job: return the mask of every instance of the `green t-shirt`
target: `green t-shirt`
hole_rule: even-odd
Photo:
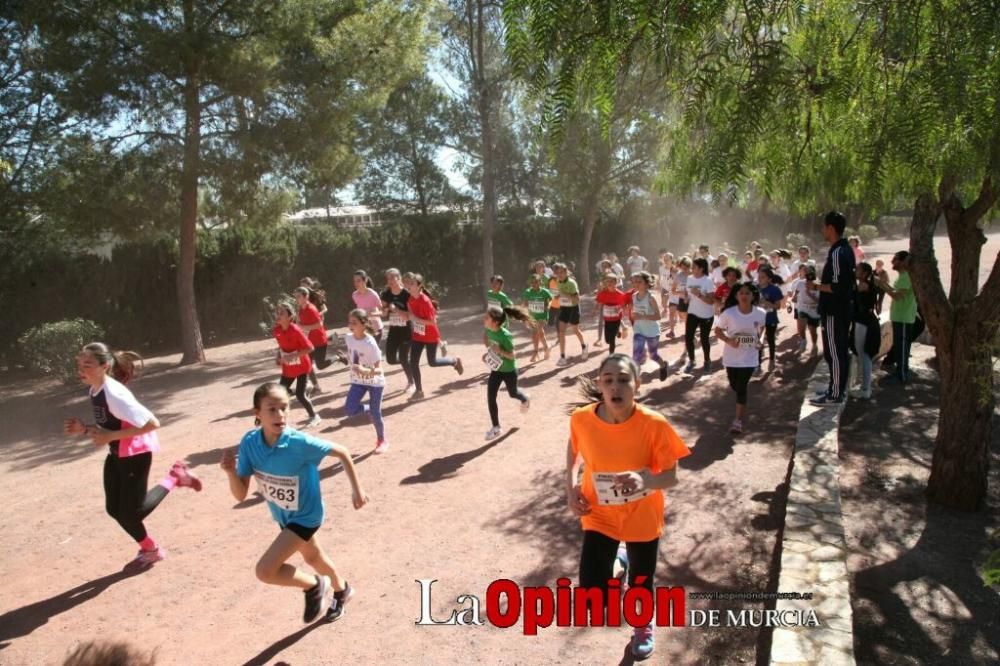
[[[905,297],[891,299],[890,317],[891,321],[911,324],[915,322],[917,311],[917,303],[912,287],[912,282],[908,272],[900,272],[893,286],[893,290],[904,289],[908,292]]]
[[[502,327],[496,331],[486,328],[487,337],[490,343],[495,343],[503,352],[514,353],[514,345],[513,336],[510,331]],[[496,370],[500,372],[510,372],[516,370],[516,363],[514,359],[499,356],[500,361],[499,366],[495,368],[491,366],[491,370]],[[488,350],[486,354],[490,355],[492,352]],[[489,366],[489,357],[488,355],[487,363]]]
[[[513,304],[512,300],[502,291],[496,292],[489,290],[486,295],[487,301],[487,307],[498,307],[502,309],[504,308],[511,307]]]
[[[522,298],[528,305],[528,310],[533,318],[540,321],[546,321],[548,307],[550,302],[554,296],[548,289],[540,288],[536,290],[527,289],[522,293]]]
[[[558,289],[560,293],[560,303],[561,307],[572,307],[578,305],[573,303],[570,297],[579,294],[579,291],[577,283],[573,278],[567,278],[567,281],[558,281]]]

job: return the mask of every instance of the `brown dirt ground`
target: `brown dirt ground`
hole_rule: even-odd
[[[129,640],[158,654],[160,664],[215,664],[444,663],[627,663],[627,629],[542,629],[537,637],[524,637],[519,628],[414,626],[420,610],[417,578],[434,578],[434,616],[446,618],[461,593],[484,597],[490,581],[509,577],[525,585],[553,585],[558,576],[576,577],[581,530],[566,508],[562,487],[568,403],[576,400],[575,376],[595,370],[603,350],[593,350],[588,361],[559,370],[552,361],[522,367],[522,385],[534,396],[531,412],[524,415],[501,394],[502,439],[483,442],[488,423],[480,350],[481,316],[469,309],[442,314],[452,350],[468,362],[462,378],[447,369],[423,369],[428,399],[412,405],[402,399],[403,378],[398,368],[389,373],[385,412],[391,451],[373,458],[374,433],[367,421],[340,424],[347,384],[344,370],[327,370],[316,402],[324,421],[319,432],[350,447],[373,503],[355,512],[340,468],[327,463],[321,469],[328,516],[318,538],[358,592],[344,619],[333,625],[300,625],[301,595],[257,582],[252,566],[277,532],[258,495],[234,506],[217,460],[252,426],[250,403],[253,387],[273,377],[271,340],[258,340],[210,349],[208,362],[196,367],[177,367],[178,356],[154,358],[132,388],[164,424],[151,482],[176,458],[186,458],[206,483],[200,496],[180,489],[146,521],[169,553],[168,559],[137,577],[119,572],[135,547],[103,511],[101,455],[85,442],[61,436],[62,418],[88,415],[84,390],[10,375],[0,382],[2,543],[0,547],[0,664],[56,663],[80,642],[95,638]],[[803,388],[815,360],[792,361],[787,328],[778,333],[783,372],[751,383],[749,434],[735,440],[727,434],[734,402],[722,369],[698,381],[674,373],[664,384],[654,379],[642,399],[665,413],[694,452],[681,463],[681,485],[669,492],[657,584],[715,591],[773,591],[777,534],[783,521],[787,471]],[[769,640],[756,629],[657,628],[657,663],[748,663]],[[679,339],[662,345],[671,361],[680,357]],[[523,360],[529,355],[527,334],[516,332]],[[722,603],[699,601],[688,606],[726,608]]]
[[[1000,433],[994,429],[988,508],[979,514],[966,514],[928,504],[924,496],[936,434],[939,381],[933,366],[933,347],[914,345],[915,377],[904,389],[877,386],[874,404],[848,403],[840,432],[841,481],[852,584],[856,658],[860,664],[996,664],[1000,659],[1000,594],[984,585],[980,569],[989,552],[1000,547],[1000,513]]]

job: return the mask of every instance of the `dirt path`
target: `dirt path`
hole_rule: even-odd
[[[347,378],[342,370],[326,371],[317,404],[324,421],[320,434],[350,446],[374,503],[358,512],[350,508],[349,486],[329,463],[322,468],[328,516],[319,536],[359,593],[345,618],[335,625],[301,626],[301,596],[256,582],[252,566],[276,532],[259,496],[234,507],[217,460],[252,426],[251,393],[256,384],[273,377],[271,341],[256,341],[212,349],[204,366],[177,368],[177,357],[154,358],[133,390],[160,417],[165,452],[154,460],[153,482],[174,458],[187,458],[206,482],[200,496],[182,490],[169,497],[147,523],[170,552],[167,560],[135,578],[118,573],[134,546],[102,510],[101,457],[85,442],[63,438],[59,427],[64,416],[88,414],[83,391],[34,382],[6,383],[0,408],[2,462],[0,573],[0,663],[13,665],[56,662],[75,645],[90,638],[124,638],[158,652],[160,664],[441,663],[447,661],[494,663],[614,663],[625,655],[629,633],[624,629],[545,629],[536,637],[523,636],[519,628],[414,626],[421,609],[417,578],[435,578],[433,616],[447,618],[459,594],[483,596],[494,578],[511,578],[525,585],[553,585],[558,576],[576,577],[580,531],[565,507],[561,483],[570,401],[576,401],[575,375],[596,370],[599,353],[561,370],[551,361],[524,368],[522,385],[533,395],[532,411],[524,416],[501,395],[501,421],[508,432],[495,442],[482,441],[489,426],[479,352],[479,315],[469,310],[444,313],[445,333],[469,369],[461,378],[448,369],[424,369],[427,400],[410,405],[399,395],[404,383],[399,370],[391,372],[385,409],[391,452],[371,457],[375,437],[368,422],[340,425]],[[765,591],[784,510],[785,480],[803,384],[815,361],[791,361],[786,329],[779,334],[784,374],[752,383],[750,432],[735,442],[727,433],[733,398],[721,369],[698,381],[676,375],[643,391],[643,400],[665,412],[695,453],[681,463],[681,486],[670,491],[657,585],[684,585],[690,590]],[[758,630],[657,629],[658,663],[753,662]],[[680,357],[681,341],[672,339],[662,347],[671,360]],[[523,352],[528,337],[520,330],[515,334]]]

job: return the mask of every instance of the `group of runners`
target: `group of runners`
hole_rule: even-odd
[[[629,585],[653,586],[659,538],[663,528],[664,489],[677,485],[677,461],[691,452],[662,414],[636,403],[646,361],[656,361],[661,382],[672,368],[659,349],[664,334],[672,338],[679,323],[684,329],[686,373],[696,372],[695,336],[700,336],[704,373],[712,370],[711,334],[722,344],[721,360],[737,402],[731,432],[742,433],[750,378],[763,372],[764,350],[768,352],[768,372],[776,368],[775,341],[781,310],[795,314],[798,351],[816,350],[820,286],[809,248],[799,247],[797,260],[781,249],[769,254],[755,244],[741,260],[727,252],[713,257],[706,246],[679,258],[662,251],[655,276],[636,246],[628,250],[628,278],[610,257],[598,263],[600,287],[595,293],[596,347],[606,343],[609,354],[601,360],[595,378],[581,379],[586,402],[571,414],[565,483],[568,506],[581,520],[584,535],[579,568],[579,584],[607,589],[619,562]],[[369,502],[347,448],[303,432],[321,423],[309,396],[320,390],[318,372],[330,367],[326,293],[316,281],[306,277],[294,292],[297,305],[279,304],[274,329],[281,379],[260,385],[251,396],[255,425],[240,441],[236,451],[226,450],[219,461],[234,499],[245,500],[253,477],[281,531],[256,563],[256,576],[264,583],[301,589],[305,596],[304,622],[339,619],[354,591],[315,538],[325,516],[317,468],[328,455],[341,462],[351,486],[355,509]],[[69,418],[65,423],[66,434],[87,435],[96,446],[108,449],[104,467],[106,510],[140,547],[130,566],[148,566],[163,559],[166,551],[147,533],[143,521],[175,487],[201,490],[201,481],[179,460],[158,485],[146,490],[159,421],[125,386],[136,370],[138,356],[93,343],[78,353],[78,375],[88,387],[95,423]],[[348,366],[349,388],[344,404],[347,417],[367,415],[376,431],[375,454],[389,449],[382,412],[386,365],[401,365],[410,401],[424,398],[420,363],[426,349],[427,365],[465,372],[461,358],[446,356],[439,327],[438,304],[419,274],[385,270],[385,287],[378,293],[364,270],[354,273],[353,308],[347,315],[348,332],[333,356]],[[590,353],[582,328],[580,288],[567,264],[535,262],[523,290],[507,295],[503,276],[493,276],[486,298],[483,338],[490,440],[501,435],[497,398],[501,385],[527,412],[532,398],[518,387],[518,368],[512,321],[525,325],[532,339],[531,363],[549,359],[552,346],[559,347],[558,367],[567,366],[567,337],[576,336],[582,360]],[[654,648],[652,626],[634,628],[630,647],[636,659],[649,658]],[[290,401],[292,390],[310,418],[300,431],[291,426]],[[630,329],[633,341],[630,355],[615,351]],[[871,279],[871,308],[887,283]],[[288,563],[299,552],[312,573]],[[546,329],[556,329],[552,345]]]

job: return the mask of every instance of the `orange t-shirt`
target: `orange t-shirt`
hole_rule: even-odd
[[[559,291],[558,286],[558,280],[554,275],[549,279],[548,286],[549,290],[554,294],[554,296],[549,305],[550,309],[559,309],[560,307]]]
[[[570,437],[573,451],[582,456],[584,463],[582,490],[591,507],[591,513],[581,518],[583,530],[596,531],[618,541],[641,542],[657,539],[662,534],[664,519],[664,496],[662,490],[654,490],[644,498],[626,504],[600,505],[592,474],[634,471],[647,467],[655,474],[674,467],[679,459],[691,454],[689,450],[662,414],[637,404],[633,415],[622,424],[613,424],[602,421],[596,414],[598,403],[574,410],[570,420]]]

